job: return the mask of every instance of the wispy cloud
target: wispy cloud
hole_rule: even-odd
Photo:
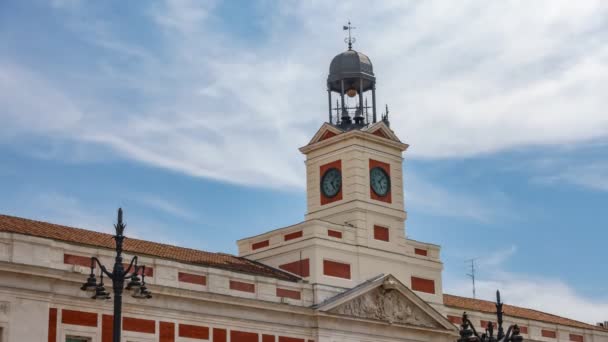
[[[447,158],[494,152],[520,146],[577,142],[608,135],[608,121],[603,110],[608,104],[602,90],[608,79],[608,47],[602,43],[608,32],[602,22],[608,13],[608,3],[600,1],[557,1],[535,2],[534,9],[511,3],[484,3],[465,1],[453,6],[440,2],[383,2],[371,7],[366,4],[310,2],[257,5],[264,16],[258,20],[264,36],[237,35],[223,28],[239,25],[220,15],[220,6],[214,2],[160,1],[138,12],[148,15],[140,19],[154,45],[121,34],[120,20],[101,22],[94,12],[82,5],[66,19],[66,26],[100,56],[80,71],[71,70],[89,91],[68,80],[50,76],[44,71],[47,66],[29,66],[18,60],[0,58],[0,74],[4,82],[0,116],[7,127],[19,127],[20,133],[41,135],[50,140],[68,138],[104,146],[125,158],[191,175],[240,184],[288,189],[304,187],[304,169],[296,148],[305,144],[325,117],[324,77],[331,57],[343,49],[338,12],[354,19],[358,27],[356,48],[369,54],[376,68],[379,104],[388,103],[393,108],[392,128],[412,146],[408,158]],[[472,203],[465,205],[464,214],[482,220],[489,215]]]
[[[534,179],[538,182],[548,184],[564,183],[565,182],[574,185],[580,186],[588,189],[600,191],[608,191],[608,163],[593,161],[586,164],[578,165],[562,165],[562,166],[557,173],[550,174],[543,176],[539,176]]]
[[[139,195],[135,197],[136,201],[137,201],[153,209],[159,210],[166,213],[174,216],[180,218],[188,220],[193,220],[197,218],[197,215],[191,211],[185,208],[165,199],[152,195]]]

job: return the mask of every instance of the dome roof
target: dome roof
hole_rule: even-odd
[[[330,75],[334,74],[347,73],[365,73],[373,76],[373,69],[372,64],[368,56],[360,52],[353,50],[348,50],[342,53],[341,53],[334,57],[330,65]]]
[[[365,89],[375,81],[372,64],[368,56],[360,52],[353,50],[347,50],[334,57],[330,64],[328,80],[328,84],[332,90],[339,91],[340,87],[340,81],[345,80],[348,84],[356,79],[363,79],[365,82]]]

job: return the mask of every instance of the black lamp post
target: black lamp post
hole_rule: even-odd
[[[122,220],[122,209],[119,207],[117,223],[114,226],[117,234],[113,236],[116,242],[116,254],[115,261],[112,272],[108,272],[105,266],[95,257],[91,257],[91,272],[86,282],[82,285],[81,290],[94,292],[93,299],[108,300],[111,298],[110,294],[106,289],[103,280],[104,274],[112,280],[114,299],[113,332],[113,342],[120,342],[122,317],[122,296],[125,280],[130,279],[125,289],[133,291],[132,296],[139,299],[148,299],[152,297],[150,292],[147,288],[145,282],[145,266],[137,266],[138,257],[134,256],[131,260],[128,267],[124,268],[122,255],[123,249],[123,241],[125,237],[123,233],[126,226]],[[99,275],[100,280],[98,284],[95,274],[95,263],[99,266],[100,270]],[[141,272],[141,280],[139,275]]]
[[[496,304],[497,325],[498,329],[496,337],[494,335],[494,330],[495,326],[492,322],[488,322],[485,333],[480,336],[469,319],[466,312],[463,313],[460,333],[460,337],[456,342],[523,342],[523,338],[520,334],[520,330],[517,324],[509,326],[506,335],[503,328],[503,313],[502,308],[503,304],[500,300],[500,293],[498,290],[496,293],[497,300]]]

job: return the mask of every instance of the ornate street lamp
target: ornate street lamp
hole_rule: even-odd
[[[523,338],[520,334],[520,330],[517,324],[509,326],[505,335],[503,326],[503,313],[502,308],[503,304],[500,300],[500,294],[498,290],[496,293],[497,300],[496,304],[497,325],[498,329],[496,337],[494,335],[494,330],[495,326],[492,322],[488,322],[485,333],[480,336],[469,319],[466,312],[463,313],[460,334],[460,338],[456,341],[461,342],[523,342]]]
[[[117,234],[113,236],[116,242],[116,254],[115,261],[112,272],[107,271],[106,267],[95,257],[91,257],[91,272],[85,283],[81,286],[81,290],[94,292],[93,299],[106,300],[111,299],[110,293],[106,290],[103,280],[105,274],[112,282],[114,298],[113,335],[113,342],[120,342],[122,317],[122,296],[125,280],[129,280],[125,289],[132,292],[132,297],[140,299],[148,299],[152,297],[151,292],[147,289],[145,281],[145,266],[138,266],[138,257],[134,256],[125,270],[122,255],[123,250],[124,230],[126,227],[122,220],[122,209],[119,207],[117,223],[114,226]],[[98,283],[94,272],[96,263],[99,267],[99,283]],[[141,279],[138,275],[141,274]]]

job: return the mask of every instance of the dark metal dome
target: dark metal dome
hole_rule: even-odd
[[[328,87],[333,91],[341,92],[341,81],[344,80],[347,88],[356,80],[356,88],[359,89],[358,79],[363,79],[363,90],[365,91],[371,89],[375,81],[375,77],[373,71],[373,67],[369,57],[364,54],[354,50],[348,50],[334,57],[330,65],[328,80]]]

